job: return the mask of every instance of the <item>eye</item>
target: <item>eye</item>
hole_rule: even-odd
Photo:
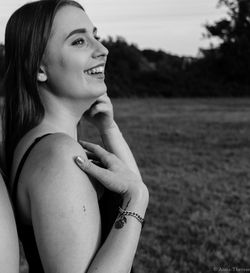
[[[81,46],[85,44],[86,43],[85,39],[81,38],[79,38],[75,40],[72,42],[72,45]]]

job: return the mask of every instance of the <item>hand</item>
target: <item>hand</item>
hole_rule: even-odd
[[[148,194],[147,188],[141,179],[132,171],[118,158],[113,154],[107,151],[103,148],[98,145],[87,142],[80,141],[80,143],[85,150],[87,150],[87,155],[89,159],[83,159],[82,157],[77,156],[75,159],[76,164],[84,171],[95,178],[111,191],[115,192],[124,196],[135,196],[142,193]],[[93,162],[99,162],[104,166],[104,168],[97,165]],[[90,159],[94,161],[88,160]]]
[[[85,119],[97,127],[98,130],[102,133],[111,128],[116,127],[116,125],[114,121],[113,107],[110,99],[107,94],[106,92],[105,94],[99,97],[95,102],[84,114]]]

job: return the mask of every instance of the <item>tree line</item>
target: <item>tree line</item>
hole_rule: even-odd
[[[206,37],[208,39],[215,37],[220,40],[219,46],[200,50],[200,56],[196,58],[173,55],[160,50],[156,51],[151,49],[141,50],[134,44],[128,44],[124,38],[118,36],[116,39],[109,37],[101,42],[109,49],[109,56],[106,68],[106,82],[108,87],[109,93],[112,97],[149,96],[178,97],[243,96],[249,96],[250,91],[250,1],[246,0],[220,0],[217,5],[226,7],[228,11],[224,18],[213,23],[205,25]],[[0,82],[4,74],[4,45],[0,45]]]

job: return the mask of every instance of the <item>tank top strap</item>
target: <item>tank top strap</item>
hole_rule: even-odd
[[[23,167],[25,162],[29,155],[32,150],[37,143],[42,139],[47,136],[52,134],[53,133],[48,133],[36,138],[33,142],[28,148],[21,159],[16,172],[15,178],[13,184],[13,188],[11,196],[12,196],[12,200],[15,207],[16,201],[17,187],[19,178]]]

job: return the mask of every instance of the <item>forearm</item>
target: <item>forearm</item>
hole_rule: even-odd
[[[111,230],[109,235],[103,245],[97,253],[87,273],[126,273],[130,272],[130,271],[139,241],[142,225],[138,220],[131,216],[126,216],[127,220],[123,227],[117,228],[115,224],[113,226]],[[125,198],[123,203],[123,207],[127,210],[135,212],[144,217],[145,213],[148,203],[148,193],[143,192],[145,193],[135,198]]]
[[[139,170],[133,155],[119,128],[115,122],[114,127],[113,127],[103,132],[100,132],[103,143],[106,149],[114,154],[119,158],[133,171],[141,177]]]

